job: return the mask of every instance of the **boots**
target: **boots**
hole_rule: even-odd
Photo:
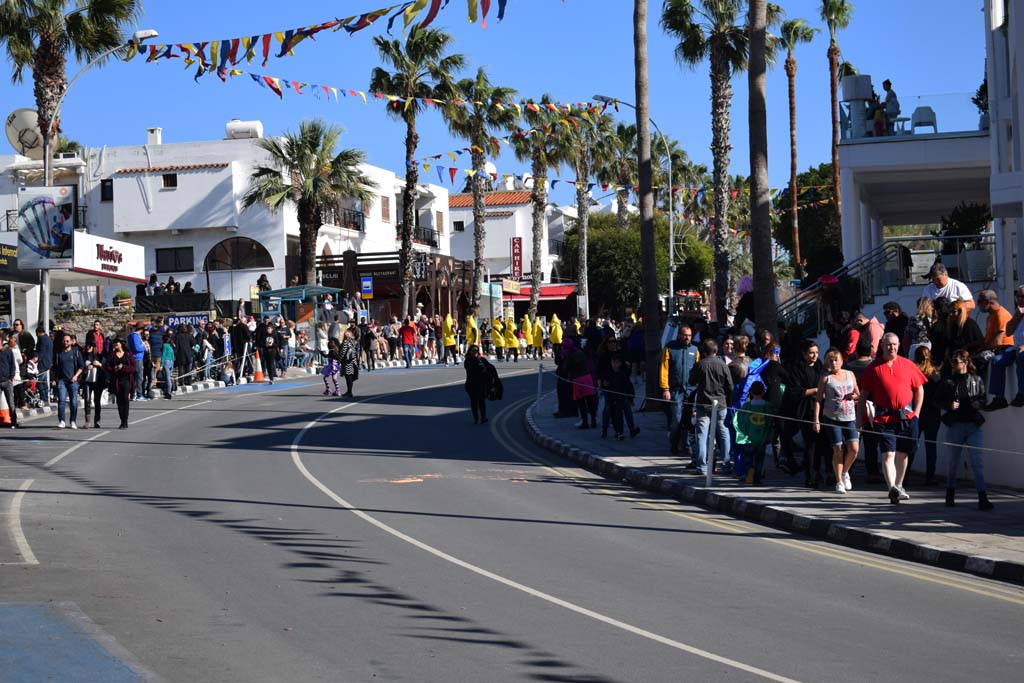
[[[946,507],[953,507],[955,504],[955,488],[946,488],[946,494],[945,503]]]
[[[991,511],[995,506],[989,501],[987,496],[987,492],[982,491],[978,493],[978,509],[982,511]]]

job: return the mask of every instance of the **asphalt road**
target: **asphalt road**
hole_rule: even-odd
[[[501,367],[507,391],[486,425],[472,425],[459,369],[384,370],[362,376],[353,401],[325,397],[313,378],[260,387],[246,386],[135,406],[128,431],[55,430],[53,417],[3,435],[0,450],[0,603],[71,603],[141,668],[170,681],[906,681],[1021,680],[1024,591],[1015,587],[866,554],[720,516],[606,481],[537,450],[523,434],[522,414],[536,388],[533,363]],[[76,678],[58,670],[55,681]]]

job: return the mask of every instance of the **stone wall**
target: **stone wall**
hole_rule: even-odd
[[[109,308],[105,309],[91,309],[72,311],[55,311],[54,322],[65,331],[75,334],[80,343],[84,342],[84,334],[93,328],[93,323],[98,320],[102,325],[105,336],[113,333],[122,338],[127,335],[127,323],[135,318],[133,309],[127,308]]]

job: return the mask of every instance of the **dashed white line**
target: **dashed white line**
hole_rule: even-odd
[[[94,435],[87,439],[78,442],[74,445],[64,451],[45,463],[43,467],[48,468],[56,464],[79,448],[88,443],[105,435],[110,433],[110,430],[105,430]]]
[[[437,548],[408,535],[358,509],[324,484],[306,468],[300,457],[299,445],[306,432],[322,419],[346,408],[369,400],[363,399],[341,405],[310,421],[298,432],[291,445],[291,458],[299,472],[314,486],[339,506],[388,534],[445,561],[481,576],[554,605],[632,634],[693,655],[779,683],[799,683],[793,679],[746,664],[649,631],[568,601],[505,577],[451,555]],[[420,389],[431,389],[463,383],[459,381],[426,386]],[[370,397],[376,399],[405,392],[394,392]],[[508,374],[525,374],[521,372]]]
[[[175,408],[164,411],[136,420],[129,422],[130,425],[134,425],[175,412],[196,406],[212,402],[212,399],[191,403]]]

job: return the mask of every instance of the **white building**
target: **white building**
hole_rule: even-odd
[[[256,144],[262,136],[262,123],[233,121],[228,123],[226,139],[163,144],[161,128],[145,130],[146,144],[85,149],[80,156],[55,161],[54,184],[72,186],[77,197],[79,230],[145,246],[145,273],[155,273],[162,283],[170,277],[183,284],[191,280],[196,291],[207,291],[207,280],[216,300],[248,299],[251,287],[262,273],[267,275],[273,288],[283,287],[299,270],[298,222],[292,206],[273,213],[262,206],[243,211],[241,205],[252,169],[268,163],[268,155]],[[317,254],[339,254],[350,249],[360,252],[394,252],[398,249],[397,232],[402,213],[401,196],[405,180],[387,170],[365,164],[360,168],[377,184],[375,200],[365,205],[351,200],[319,233]],[[416,250],[448,255],[450,240],[448,225],[448,191],[440,186],[421,183],[417,206]],[[18,186],[41,184],[41,162],[16,155],[0,156],[0,208],[7,219],[4,227],[15,230]],[[76,291],[80,303],[94,306],[96,287]],[[64,288],[56,271],[50,295],[57,301]]]

